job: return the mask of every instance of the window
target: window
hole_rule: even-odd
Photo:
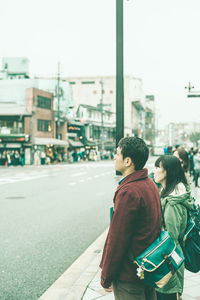
[[[14,126],[14,124],[15,122],[11,120],[0,120],[0,129],[2,127],[13,128]]]
[[[89,138],[92,139],[93,137],[93,126],[91,126],[93,125],[89,126]]]
[[[75,85],[77,83],[73,81],[68,82],[72,85]]]
[[[37,107],[45,109],[49,109],[50,111],[51,107],[51,99],[46,97],[40,96],[38,94],[37,99]]]
[[[37,129],[38,131],[47,132],[51,132],[51,121],[49,120],[44,120],[38,119],[37,122]]]

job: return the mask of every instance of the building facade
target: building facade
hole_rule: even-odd
[[[67,118],[70,108],[73,106],[70,85],[66,82],[59,82],[59,86],[57,80],[47,79],[31,79],[26,72],[28,71],[28,61],[24,58],[17,58],[13,59],[5,58],[3,61],[3,69],[0,73],[0,155],[4,157],[7,152],[14,154],[23,153],[25,163],[29,164],[34,162],[34,158],[38,155],[37,164],[39,164],[39,158],[43,155],[49,156],[51,161],[65,159],[68,145],[67,138]],[[57,153],[57,159],[55,157]]]
[[[112,151],[113,153],[116,146],[115,141],[116,135],[115,114],[110,111],[106,110],[102,110],[101,107],[97,107],[85,104],[81,104],[78,108],[77,113],[77,117],[84,122],[85,132],[84,140],[83,141],[86,149],[95,148],[100,151]]]
[[[73,97],[75,104],[75,114],[78,109],[79,105],[87,104],[94,107],[98,107],[98,105],[103,105],[104,110],[110,111],[115,114],[116,112],[116,80],[115,76],[97,76],[95,77],[75,77],[65,78],[69,83],[71,85]],[[142,79],[129,76],[125,76],[124,79],[124,135],[127,136],[137,135],[144,138],[144,129],[145,115],[144,111],[145,99],[143,91]]]

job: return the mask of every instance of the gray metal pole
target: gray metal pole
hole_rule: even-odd
[[[57,129],[57,138],[60,139],[60,62],[58,62],[58,67],[57,82],[57,98],[58,104],[57,102],[58,106],[58,110],[57,114],[58,112],[57,118],[58,116]]]
[[[101,89],[101,97],[100,101],[101,113],[101,149],[103,155],[104,149],[104,123],[103,108],[103,92],[104,94],[103,86],[104,84],[102,80],[100,81]]]
[[[124,135],[124,84],[123,63],[123,0],[116,0],[116,148],[117,146],[119,141]]]

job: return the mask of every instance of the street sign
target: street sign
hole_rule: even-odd
[[[193,98],[200,97],[200,94],[188,94],[187,97],[191,98],[195,97]]]
[[[154,95],[146,95],[145,98],[146,96],[146,100],[153,101],[154,101]]]

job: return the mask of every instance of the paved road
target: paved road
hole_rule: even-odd
[[[94,162],[69,165],[60,165],[53,166],[0,168],[0,200],[1,204],[0,217],[0,280],[1,284],[0,295],[0,300],[28,300],[37,299],[108,226],[109,218],[109,208],[112,204],[113,193],[116,186],[115,173],[113,167],[113,162]],[[152,167],[152,160],[150,160],[150,167]]]

